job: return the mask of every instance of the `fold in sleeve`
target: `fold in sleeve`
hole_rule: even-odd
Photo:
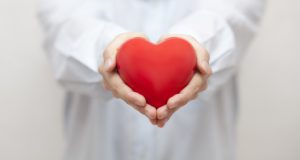
[[[195,10],[192,14],[188,15],[169,29],[168,34],[180,34],[189,35],[196,39],[203,47],[207,49],[210,55],[210,63],[213,73],[209,81],[208,89],[201,94],[200,98],[209,99],[212,94],[217,91],[219,87],[226,83],[235,73],[243,53],[249,44],[254,34],[257,29],[260,18],[263,12],[264,4],[264,0],[210,0],[199,3]]]
[[[106,46],[119,34],[126,32],[123,28],[106,20],[104,12],[105,6],[98,4],[99,2],[92,0],[83,1],[79,0],[53,0],[49,1],[45,0],[40,2],[39,13],[39,18],[46,32],[46,41],[45,46],[49,56],[52,65],[54,69],[55,77],[65,89],[82,94],[86,94],[94,96],[103,96],[107,95],[101,84],[102,77],[98,72],[98,67],[101,62],[102,64],[102,54],[104,51]]]

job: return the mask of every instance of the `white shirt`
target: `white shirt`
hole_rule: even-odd
[[[236,70],[243,54],[257,28],[258,22],[263,10],[264,0],[42,0],[39,9],[39,17],[45,29],[46,35],[46,48],[57,79],[67,91],[65,107],[66,147],[66,160],[233,160],[235,149],[235,122],[238,100],[236,81]],[[148,120],[121,100],[116,99],[100,85],[102,77],[97,71],[99,65],[102,61],[102,54],[107,44],[119,34],[125,32],[142,32],[149,36],[154,43],[162,36],[166,34],[184,34],[192,36],[209,51],[211,57],[210,62],[213,72],[209,82],[208,90],[202,93],[196,100],[192,101],[175,113],[164,128],[160,129],[151,125]]]

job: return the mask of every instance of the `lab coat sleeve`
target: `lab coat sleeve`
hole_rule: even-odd
[[[188,15],[169,29],[168,34],[183,34],[192,36],[203,46],[207,49],[210,55],[210,62],[213,72],[208,84],[208,89],[201,94],[199,98],[208,99],[217,91],[219,87],[226,83],[234,74],[236,72],[238,63],[241,61],[242,54],[247,47],[257,29],[260,18],[263,12],[264,4],[264,0],[209,0],[200,2],[192,14]]]
[[[98,96],[99,95],[107,95],[101,84],[102,77],[97,71],[100,63],[102,63],[102,54],[106,46],[119,34],[126,32],[123,28],[106,20],[107,16],[104,12],[106,7],[105,4],[99,4],[99,1],[93,0],[88,0],[84,1],[80,0],[42,0],[39,4],[39,8],[38,15],[46,33],[46,40],[45,47],[48,53],[52,65],[54,69],[55,76],[62,86],[68,90],[74,92]]]

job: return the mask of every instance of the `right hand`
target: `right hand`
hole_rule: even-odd
[[[193,47],[196,53],[197,61],[197,71],[194,75],[191,80],[185,88],[180,91],[180,93],[176,94],[170,98],[165,106],[160,107],[157,111],[157,123],[158,127],[163,127],[173,114],[179,109],[184,106],[190,101],[196,98],[197,98],[198,94],[202,92],[207,89],[208,83],[208,79],[212,73],[211,67],[209,65],[209,54],[208,52],[197,40],[190,36],[186,35],[168,35],[161,38],[161,42],[168,38],[172,37],[176,37],[181,38],[189,42]]]
[[[116,58],[117,52],[119,48],[125,42],[130,39],[137,37],[141,37],[147,39],[145,35],[140,33],[123,33],[116,37],[106,48],[103,55],[104,61],[99,67],[99,71],[100,73],[103,77],[103,85],[106,89],[110,90],[115,97],[123,100],[128,104],[141,113],[147,116],[151,122],[154,126],[157,122],[156,115],[156,109],[148,104],[147,104],[145,99],[143,96],[136,92],[132,91],[132,89],[125,84],[116,71]]]

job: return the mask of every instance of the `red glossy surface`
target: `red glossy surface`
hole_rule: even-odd
[[[134,38],[124,43],[119,50],[117,56],[117,66],[119,74],[125,83],[136,92],[138,92],[146,98],[148,104],[158,108],[166,104],[169,98],[178,93],[189,83],[195,71],[196,65],[196,55],[192,46],[185,40],[178,38],[172,37],[159,44],[154,44],[142,38]]]

